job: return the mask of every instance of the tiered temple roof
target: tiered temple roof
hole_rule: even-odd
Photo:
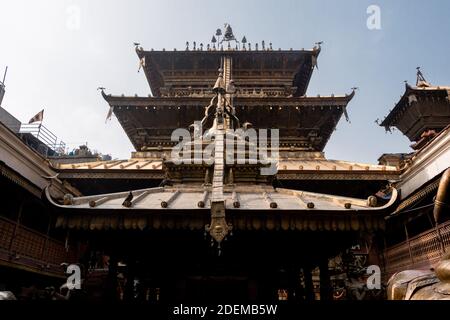
[[[210,47],[206,50],[199,48],[176,51],[148,51],[136,45],[136,51],[152,92],[154,96],[144,97],[115,96],[102,92],[104,98],[110,106],[136,150],[143,150],[147,148],[172,146],[171,133],[177,128],[186,128],[196,120],[202,119],[205,106],[214,95],[212,88],[217,76],[217,71],[225,58],[230,60],[230,73],[223,76],[233,85],[233,103],[237,117],[243,122],[250,122],[255,129],[278,128],[280,132],[280,146],[293,148],[299,150],[322,151],[343,114],[347,116],[346,108],[354,94],[309,97],[305,94],[321,49],[319,44],[310,50],[274,50],[267,48],[252,50],[244,44],[241,48],[217,49]]]
[[[380,125],[385,127],[388,131],[392,126],[398,129],[412,141],[418,142],[423,138],[427,138],[428,132],[432,130],[438,132],[445,128],[450,122],[450,86],[434,86],[428,83],[423,77],[422,73],[418,70],[416,86],[412,86],[406,83],[404,94],[396,104],[394,108],[386,117]],[[423,145],[420,143],[415,149],[419,148]]]
[[[340,119],[353,95],[306,97],[305,93],[320,50],[282,51],[265,50],[260,52],[232,50],[229,45],[229,50],[145,51],[138,46],[137,51],[154,96],[146,97],[111,96],[101,92],[137,150],[131,160],[72,164],[61,164],[57,167],[62,176],[86,174],[98,175],[115,172],[129,178],[133,175],[164,179],[158,187],[139,189],[81,197],[67,197],[59,202],[47,194],[48,201],[59,211],[58,225],[67,228],[96,229],[112,228],[139,229],[205,229],[218,244],[235,228],[245,230],[270,229],[295,230],[376,230],[384,227],[383,215],[397,200],[397,191],[384,183],[383,191],[376,195],[372,192],[364,198],[333,195],[283,188],[275,181],[285,179],[287,183],[322,175],[324,180],[366,179],[384,182],[399,175],[397,168],[329,160],[325,159],[322,151]],[[261,143],[248,138],[248,133],[254,129],[274,129],[279,129],[280,141]],[[174,145],[180,146],[180,141],[171,141],[173,131],[179,128],[192,129],[188,134],[190,141],[181,143],[183,149],[172,149]],[[212,162],[204,157],[208,149]],[[239,156],[245,156],[246,161],[238,162]]]

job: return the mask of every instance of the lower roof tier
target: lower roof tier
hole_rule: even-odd
[[[235,97],[233,103],[240,123],[250,122],[254,129],[279,129],[280,147],[293,147],[297,149],[319,151],[323,150],[354,93],[345,96],[315,97]],[[146,147],[164,147],[176,145],[171,140],[172,131],[179,128],[187,128],[196,121],[200,121],[204,116],[206,107],[209,103],[210,97],[168,97],[164,98],[148,97],[119,97],[108,95],[103,96],[113,109],[114,113],[136,150],[142,150]],[[204,129],[209,128],[213,123],[206,123]]]
[[[327,230],[371,230],[374,226],[382,228],[384,215],[397,200],[397,190],[391,189],[388,200],[381,200],[374,196],[364,199],[360,199],[285,189],[274,189],[268,186],[241,185],[224,189],[225,209],[229,218],[237,229],[269,229],[313,230],[317,228]],[[166,227],[192,229],[203,229],[210,216],[211,206],[210,202],[211,190],[200,185],[161,187],[83,197],[65,198],[63,203],[59,203],[51,197],[47,188],[46,198],[59,214],[56,226],[79,229],[138,229]]]

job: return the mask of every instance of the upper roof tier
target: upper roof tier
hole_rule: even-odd
[[[255,97],[238,96],[233,99],[237,117],[243,122],[250,122],[256,130],[267,128],[278,128],[280,136],[280,147],[290,147],[297,149],[316,151],[322,151],[335,129],[349,102],[356,92],[352,91],[350,95],[313,97],[268,97],[263,95]],[[127,97],[107,95],[102,91],[103,97],[113,109],[115,115],[125,131],[136,150],[142,150],[146,147],[171,146],[177,144],[171,140],[171,133],[178,128],[188,128],[194,121],[201,120],[205,113],[205,108],[208,104],[210,99],[204,96],[174,97]]]
[[[149,83],[153,96],[164,96],[173,90],[190,88],[195,89],[207,89],[212,87],[217,77],[217,71],[224,56],[231,56],[233,61],[232,72],[232,77],[236,85],[241,88],[249,87],[254,88],[285,88],[295,96],[301,96],[305,94],[314,68],[317,63],[317,59],[321,47],[317,46],[311,50],[280,50],[276,51],[269,49],[262,50],[234,49],[217,50],[209,48],[209,50],[161,51],[148,51],[136,46],[136,51]]]
[[[440,131],[450,124],[450,105],[449,101],[450,93],[450,86],[434,86],[428,83],[423,77],[422,73],[418,70],[416,86],[411,86],[407,84],[403,95],[392,110],[380,124],[388,130],[392,127],[396,127],[398,129],[412,141],[419,141],[428,130]]]

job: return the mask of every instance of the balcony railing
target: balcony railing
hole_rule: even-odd
[[[20,129],[20,133],[28,133],[32,135],[42,143],[41,147],[42,147],[46,150],[36,150],[38,151],[46,156],[53,155],[61,155],[65,153],[66,144],[62,141],[57,139],[59,138],[54,134],[47,128],[41,124],[22,124]]]
[[[422,269],[431,267],[440,259],[443,253],[443,250],[448,251],[450,248],[450,220],[437,226],[437,228],[431,229],[385,250],[386,266],[386,273],[390,274],[407,269]]]
[[[5,260],[19,264],[25,265],[32,268],[37,268],[43,271],[57,273],[62,273],[62,269],[60,265],[63,262],[72,263],[77,261],[77,256],[75,250],[66,250],[64,243],[51,238],[43,234],[3,217],[0,217],[0,259]]]

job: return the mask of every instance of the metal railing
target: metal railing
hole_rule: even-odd
[[[385,250],[386,266],[386,272],[392,274],[401,270],[419,268],[426,268],[430,267],[440,259],[444,251],[450,250],[450,221],[448,221],[439,225],[435,228],[431,229],[394,246],[390,247]]]
[[[46,156],[53,155],[60,155],[65,154],[66,144],[62,141],[57,139],[59,138],[42,124],[22,124],[19,133],[28,133],[32,135],[42,143],[45,149],[46,150],[37,150],[42,153]]]

